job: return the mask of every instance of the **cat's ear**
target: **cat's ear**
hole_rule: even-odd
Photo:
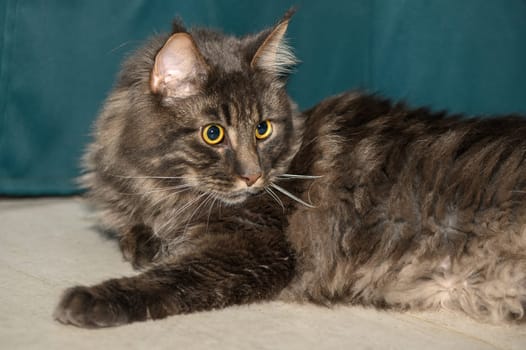
[[[287,75],[297,63],[297,60],[288,44],[287,44],[285,36],[290,19],[296,10],[291,8],[284,16],[276,26],[271,30],[257,50],[251,61],[251,68],[258,68],[278,76]]]
[[[205,61],[194,42],[190,34],[183,32],[173,34],[167,41],[156,56],[155,61],[150,80],[150,88],[153,93],[160,94],[166,97],[183,98],[195,95],[199,92],[203,83],[206,79],[208,71],[208,67]]]

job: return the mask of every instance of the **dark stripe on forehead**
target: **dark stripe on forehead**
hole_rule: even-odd
[[[217,110],[213,108],[209,108],[204,111],[204,112],[207,116],[212,118],[216,120],[219,120],[220,118],[220,116]]]
[[[222,105],[221,103],[221,109],[222,115],[226,123],[226,125],[232,125],[232,123],[230,109],[229,105],[227,103],[223,103]]]
[[[258,100],[257,99],[256,105],[257,115],[257,119],[258,121],[262,121],[266,119],[264,115],[263,114],[263,109],[260,101]]]

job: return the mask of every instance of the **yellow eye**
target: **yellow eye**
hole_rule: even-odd
[[[255,131],[255,135],[257,139],[262,140],[268,138],[272,133],[272,124],[267,120],[262,122],[257,125]]]
[[[223,127],[217,124],[210,124],[205,127],[204,127],[202,132],[202,136],[205,142],[210,145],[215,145],[219,143],[223,140],[224,136],[224,131]]]

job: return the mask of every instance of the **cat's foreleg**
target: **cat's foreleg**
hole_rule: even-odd
[[[66,291],[53,316],[62,323],[85,327],[106,327],[150,319],[160,319],[170,315],[219,308],[234,304],[239,304],[271,299],[279,293],[289,282],[293,274],[294,262],[285,242],[271,245],[272,249],[265,243],[250,242],[240,247],[238,243],[234,248],[231,240],[224,237],[207,245],[207,249],[200,252],[157,265],[139,276],[109,280],[91,287],[77,286]]]

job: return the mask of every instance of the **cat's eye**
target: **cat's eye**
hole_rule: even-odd
[[[217,124],[210,124],[203,128],[202,133],[202,137],[207,144],[211,145],[215,145],[219,143],[223,140],[224,136],[224,128],[221,126]]]
[[[257,125],[255,131],[255,135],[258,140],[263,140],[269,137],[272,133],[272,125],[270,121],[267,120],[262,122]]]

